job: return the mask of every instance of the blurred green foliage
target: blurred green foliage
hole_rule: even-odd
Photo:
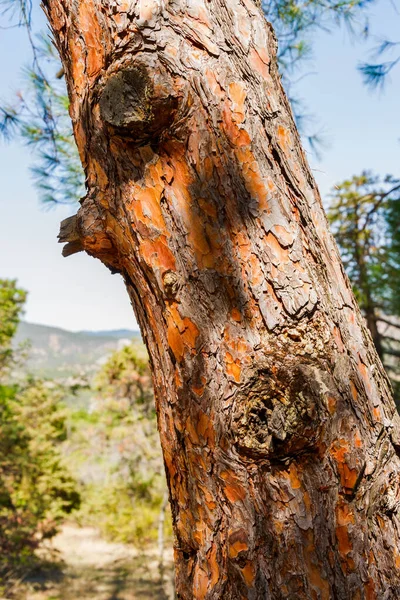
[[[0,383],[0,578],[4,575],[11,566],[20,564],[30,557],[42,540],[54,535],[61,520],[79,506],[80,498],[75,482],[67,470],[61,455],[60,446],[66,436],[66,413],[62,403],[64,392],[59,386],[28,377],[20,381],[14,381],[12,370],[14,359],[12,342],[27,293],[17,287],[16,282],[2,279],[0,283],[1,342],[0,347],[1,364]]]
[[[147,354],[143,346],[135,343],[113,353],[99,371],[93,383],[93,399],[88,411],[72,412],[70,419],[71,426],[69,440],[64,446],[65,454],[71,469],[78,474],[81,484],[82,507],[77,517],[82,524],[96,526],[108,538],[141,546],[157,541],[159,522],[167,490],[157,426],[152,384]],[[170,518],[166,521],[164,533],[166,537],[173,535]]]
[[[99,370],[90,388],[91,398],[88,408],[79,407],[79,390],[74,389],[77,401],[68,408],[64,403],[68,390],[59,382],[37,379],[28,375],[21,376],[21,368],[15,369],[17,352],[12,343],[27,294],[14,281],[0,280],[0,354],[1,358],[0,405],[0,580],[10,568],[29,561],[42,540],[52,537],[68,514],[83,524],[97,527],[109,538],[138,545],[152,544],[159,538],[167,491],[157,427],[156,416],[148,358],[143,345],[136,342],[113,353]],[[168,518],[162,528],[164,537],[172,537],[171,522]]]
[[[353,285],[356,296],[362,309],[368,312],[369,308],[382,311],[388,315],[394,314],[400,315],[400,276],[399,229],[400,180],[389,176],[383,179],[368,172],[365,172],[339,184],[331,195],[328,215],[335,237],[340,248],[344,265]]]
[[[359,304],[364,314],[379,354],[392,380],[398,404],[400,404],[400,237],[400,180],[389,175],[382,179],[369,172],[365,172],[339,184],[331,195],[328,216],[334,234],[341,252],[343,262],[350,279]]]
[[[12,340],[16,332],[20,317],[27,295],[25,291],[18,288],[15,280],[8,280],[0,279],[0,377],[5,369],[9,368],[13,357]]]

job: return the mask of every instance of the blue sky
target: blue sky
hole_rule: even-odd
[[[29,291],[25,318],[30,321],[74,330],[89,329],[138,328],[121,279],[118,275],[112,276],[102,264],[83,253],[64,259],[57,241],[59,222],[76,209],[67,206],[45,211],[40,204],[29,174],[31,159],[30,150],[16,143],[0,144],[0,277],[17,278],[21,286]],[[383,93],[371,93],[366,90],[356,69],[358,62],[368,55],[368,49],[374,45],[373,41],[353,43],[345,31],[341,30],[331,34],[322,32],[315,38],[313,58],[304,69],[310,73],[297,84],[297,89],[309,113],[315,116],[315,129],[321,129],[329,144],[324,150],[321,161],[309,153],[309,160],[323,196],[327,195],[334,184],[365,169],[371,169],[380,174],[392,173],[399,176],[400,124],[400,69],[393,74]],[[24,32],[13,29],[0,31],[0,98],[10,98],[13,92],[22,86],[21,69],[29,61],[30,51]],[[373,34],[398,39],[400,19],[391,0],[380,0],[369,10]]]

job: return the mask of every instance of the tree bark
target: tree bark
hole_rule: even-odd
[[[71,104],[70,112],[87,182],[87,195],[82,201],[73,235],[86,250],[124,278],[151,359],[158,417],[174,524],[177,597],[183,600],[221,599],[387,599],[400,597],[399,500],[399,431],[389,385],[346,278],[323,211],[318,191],[305,158],[277,70],[275,35],[260,10],[251,0],[136,0],[45,0],[44,4],[63,63]]]

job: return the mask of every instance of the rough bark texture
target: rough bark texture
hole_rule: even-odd
[[[400,598],[399,492],[399,436],[393,421],[395,410],[388,383],[350,289],[324,215],[316,185],[308,167],[276,68],[274,32],[252,0],[45,0],[45,6],[63,62],[71,101],[71,115],[89,189],[71,232],[71,242],[123,275],[152,361],[160,432],[170,493],[176,542],[177,594],[180,599],[308,599],[367,600]]]

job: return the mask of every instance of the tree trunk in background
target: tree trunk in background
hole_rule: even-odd
[[[82,248],[124,277],[149,352],[154,378],[158,417],[174,522],[177,596],[185,600],[218,599],[388,599],[400,597],[399,486],[398,429],[391,424],[396,412],[386,377],[355,301],[327,226],[316,185],[307,164],[277,70],[275,36],[258,7],[249,0],[137,0],[45,0],[45,7],[66,72],[76,139],[87,176],[88,191],[76,218],[60,238],[69,241],[66,254]]]

